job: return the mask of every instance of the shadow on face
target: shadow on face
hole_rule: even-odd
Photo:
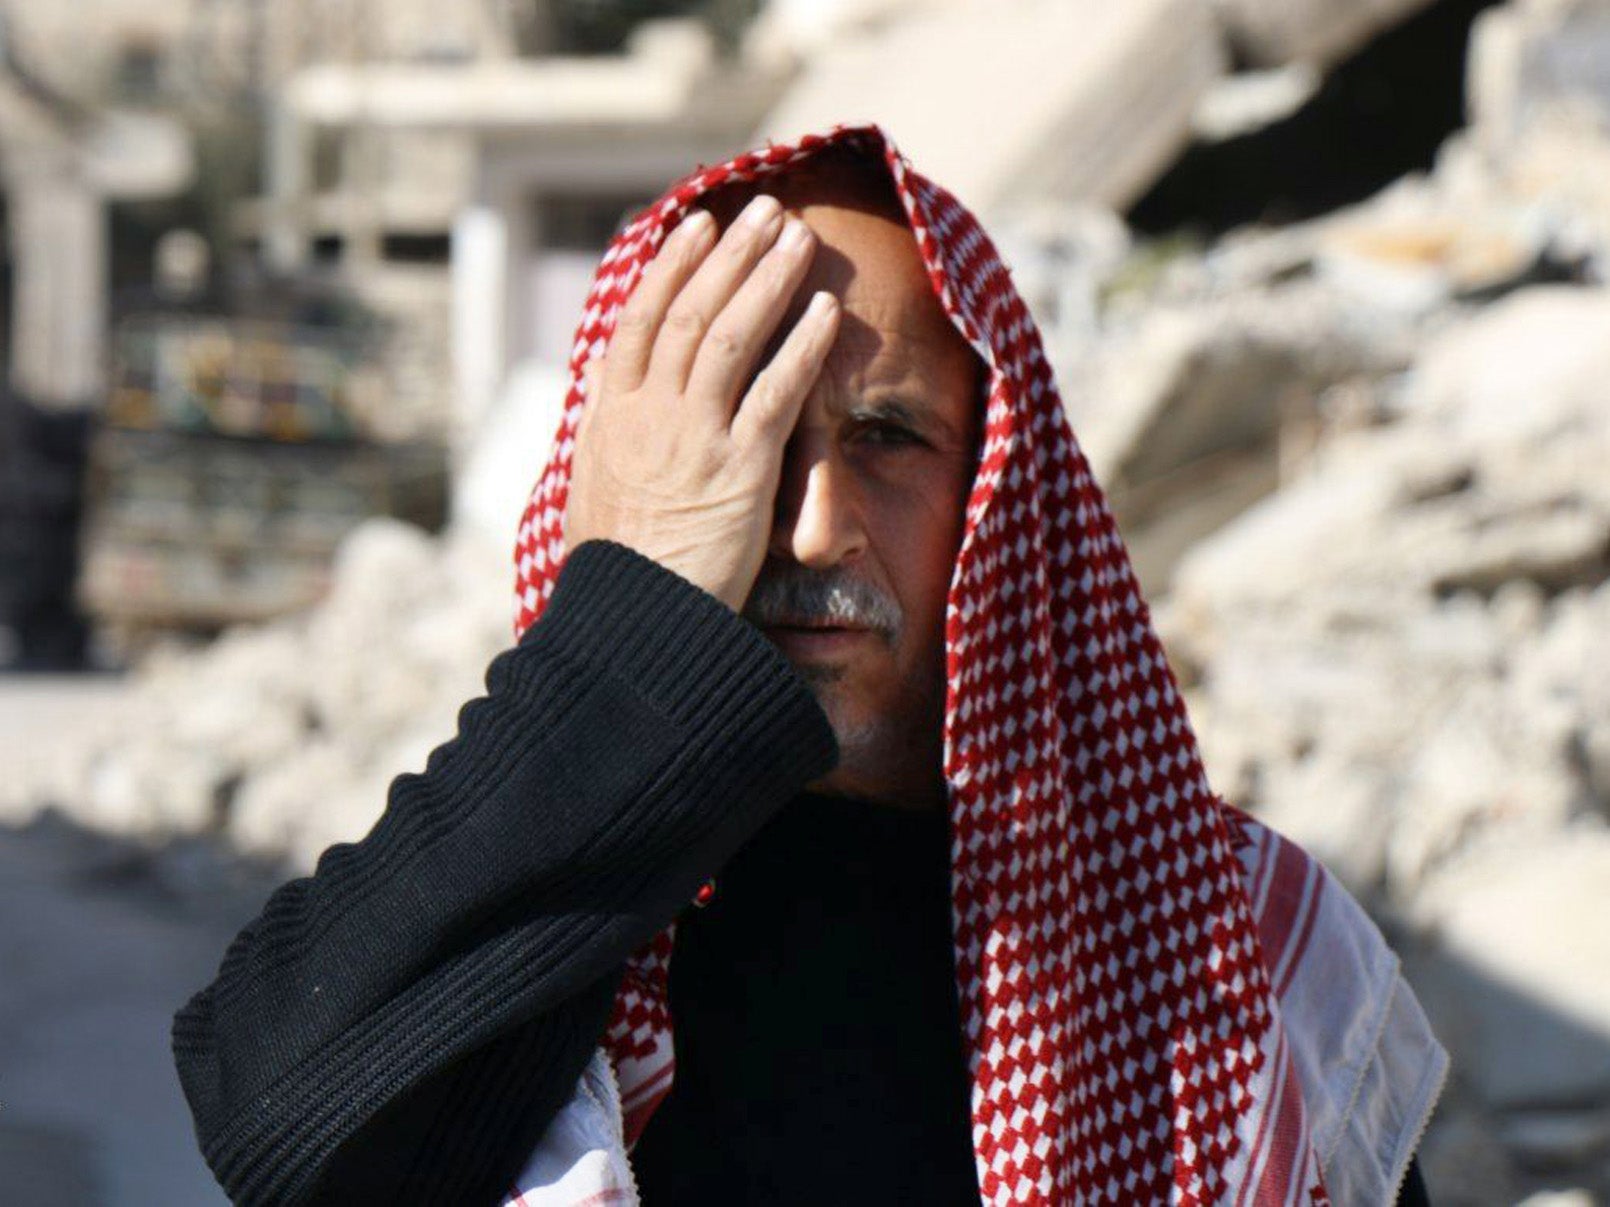
[[[819,242],[809,273],[775,338],[775,348],[814,292],[828,289],[842,302],[839,333],[785,450],[769,552],[754,599],[792,600],[788,608],[762,609],[758,623],[809,682],[833,725],[842,751],[839,768],[817,788],[899,805],[926,806],[943,799],[944,614],[980,439],[983,364],[954,327],[934,293],[905,215],[881,162],[835,147],[782,176],[717,190],[703,201],[724,228],[762,187],[811,228]]]
[[[874,354],[886,329],[898,331],[925,356],[935,356],[937,373],[966,376],[975,384],[975,411],[981,410],[985,367],[949,319],[934,293],[903,208],[884,165],[870,153],[843,146],[826,149],[786,172],[759,181],[727,184],[699,199],[724,231],[756,193],[768,192],[810,227],[820,241],[809,272],[771,345],[774,349],[818,289],[832,293],[843,304],[837,356]],[[975,431],[981,415],[954,416],[958,424],[965,418]]]

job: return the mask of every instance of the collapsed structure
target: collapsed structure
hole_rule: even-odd
[[[1477,22],[1468,71],[1472,123],[1443,146],[1431,173],[1404,179],[1362,204],[1301,224],[1241,230],[1200,246],[1139,242],[1108,207],[1131,202],[1191,138],[1191,106],[1221,85],[1227,27],[1250,62],[1327,64],[1415,5],[1223,3],[1212,21],[1160,0],[1113,19],[1114,41],[1087,48],[1093,70],[1143,70],[1116,50],[1147,20],[1168,21],[1194,81],[1149,116],[1130,104],[1125,145],[1101,187],[1052,171],[1036,197],[1001,192],[994,212],[1026,295],[1043,318],[1079,434],[1114,502],[1191,703],[1215,784],[1323,857],[1392,932],[1454,1058],[1454,1085],[1421,1154],[1438,1201],[1509,1202],[1548,1185],[1610,1195],[1610,702],[1602,672],[1610,660],[1610,415],[1610,97],[1594,65],[1610,57],[1610,6],[1591,0],[1514,0]],[[458,525],[442,540],[377,520],[345,544],[329,599],[317,610],[148,660],[115,718],[31,758],[0,790],[0,807],[13,823],[53,806],[93,826],[149,837],[208,832],[243,850],[307,866],[327,843],[360,835],[383,807],[387,782],[445,737],[486,662],[508,640],[506,539],[549,430],[537,401],[558,391],[544,364],[481,349],[481,433],[465,442]],[[928,6],[867,5],[867,36],[812,59],[772,115],[813,122],[821,98],[887,62],[940,51],[980,18],[968,5]],[[1101,108],[1059,107],[1048,87],[1043,138],[1096,166]],[[503,244],[485,222],[467,245],[489,255]],[[993,148],[1001,181],[1015,179],[1012,147]],[[894,130],[927,167],[921,132]]]

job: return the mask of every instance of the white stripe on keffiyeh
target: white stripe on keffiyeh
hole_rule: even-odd
[[[1325,1186],[1334,1202],[1383,1205],[1394,1201],[1447,1073],[1448,1061],[1379,930],[1325,869],[1291,842],[1238,813],[1232,820],[1242,839],[1236,846],[1249,886],[1268,883],[1258,921],[1266,957],[1288,968],[1277,1004],[1284,1025],[1261,1074],[1268,1084],[1253,1091],[1261,1101],[1278,1102],[1287,1091],[1300,1096],[1305,1112],[1258,1112],[1256,1129],[1230,1171],[1222,1203],[1262,1207],[1299,1201],[1312,1176],[1301,1167],[1310,1152],[1319,1160]],[[570,1101],[545,1134],[507,1198],[506,1207],[590,1207],[594,1204],[636,1204],[619,1104],[605,1051],[598,1049]],[[1281,1117],[1305,1120],[1309,1136],[1281,1136]],[[1300,896],[1313,902],[1313,909],[1301,912],[1292,902]]]

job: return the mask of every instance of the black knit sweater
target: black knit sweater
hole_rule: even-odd
[[[217,978],[176,1015],[172,1044],[204,1157],[237,1203],[496,1203],[574,1086],[608,1019],[624,959],[681,913],[671,990],[678,1056],[678,1079],[632,1156],[649,1207],[691,1203],[976,1203],[950,934],[946,818],[799,794],[836,759],[827,719],[783,658],[757,631],[713,598],[627,548],[592,542],[573,552],[542,620],[488,669],[487,694],[461,710],[458,736],[431,754],[425,773],[395,779],[385,814],[362,842],[330,848],[312,876],[285,884],[229,948]],[[686,908],[701,883],[719,872],[717,893],[707,910]]]
[[[918,1203],[933,1207],[978,1203],[965,1058],[954,973],[947,817],[942,810],[904,811],[856,801],[805,795],[789,804],[726,866],[708,908],[686,911],[677,932],[670,987],[678,1063],[674,1089],[652,1118],[632,1155],[644,1201],[654,1207],[728,1203],[792,1205]]]
[[[543,619],[488,669],[488,694],[462,709],[458,736],[431,754],[425,773],[395,779],[385,814],[362,842],[330,848],[311,877],[285,884],[229,948],[217,978],[175,1017],[173,1049],[204,1157],[238,1203],[363,1202],[388,1193],[407,1203],[495,1201],[574,1084],[609,1015],[623,959],[657,932],[772,814],[835,761],[833,734],[808,689],[758,630],[666,569],[621,547],[597,542],[574,550]]]

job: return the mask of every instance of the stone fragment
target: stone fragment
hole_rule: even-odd
[[[1310,288],[1295,285],[1248,298],[1158,309],[1132,330],[1113,336],[1068,375],[1069,406],[1082,443],[1119,519],[1142,583],[1153,595],[1162,592],[1184,551],[1279,487],[1319,435],[1325,391],[1350,380],[1377,378],[1399,366],[1397,347],[1364,328],[1348,310]]]
[[[1410,975],[1459,1072],[1453,1111],[1469,1110],[1465,1136],[1435,1128],[1426,1143],[1427,1173],[1439,1201],[1515,1201],[1543,1175],[1596,1189],[1603,1175],[1591,1105],[1610,1096],[1610,830],[1605,826],[1610,667],[1610,412],[1602,403],[1610,365],[1610,295],[1598,288],[1532,288],[1432,327],[1406,375],[1380,384],[1371,424],[1327,432],[1279,489],[1188,550],[1156,615],[1184,683],[1213,781],[1226,793],[1321,855],[1355,891],[1384,908],[1410,958]]]
[[[341,548],[329,597],[313,611],[259,628],[233,630],[204,650],[162,651],[135,672],[125,694],[84,730],[68,730],[7,781],[0,808],[19,821],[51,805],[90,827],[156,840],[187,833],[222,833],[244,850],[309,865],[327,843],[361,837],[384,807],[389,779],[401,770],[422,767],[427,750],[452,736],[457,708],[479,693],[486,664],[510,640],[507,553],[472,532],[456,531],[441,541],[393,520],[376,520],[359,527]]]
[[[1013,4],[916,5],[875,32],[819,52],[762,123],[758,135],[786,139],[845,120],[847,97],[857,119],[883,123],[911,159],[980,213],[994,213],[1025,200],[1093,203],[1122,209],[1164,172],[1189,139],[1193,103],[1224,70],[1222,43],[1207,6],[1190,0],[1137,0],[1121,5],[1068,4],[1061,0],[1023,0]]]
[[[1467,69],[1467,105],[1473,126],[1486,143],[1498,149],[1513,145],[1535,120],[1553,110],[1572,108],[1590,113],[1602,121],[1610,121],[1610,81],[1602,67],[1610,56],[1610,5],[1601,0],[1514,0],[1483,11],[1472,27]]]
[[[1328,224],[1321,240],[1317,259],[1320,273],[1339,290],[1385,308],[1411,314],[1427,313],[1461,296],[1501,292],[1534,272],[1547,247],[1549,230],[1534,214],[1499,208],[1471,212],[1452,205],[1423,186],[1392,189],[1393,205],[1374,202]]]
[[[1429,0],[1216,0],[1216,5],[1228,36],[1234,41],[1243,58],[1267,67],[1297,61],[1326,64],[1338,61],[1376,35],[1424,7]]]
[[[1589,1191],[1582,1189],[1540,1191],[1528,1196],[1519,1202],[1518,1207],[1599,1207],[1601,1200]]]
[[[1610,834],[1601,827],[1581,825],[1523,847],[1511,842],[1491,842],[1441,870],[1420,895],[1413,920],[1436,938],[1436,961],[1420,970],[1419,984],[1461,1071],[1485,1103],[1501,1112],[1573,1107],[1610,1098],[1610,911],[1602,907],[1610,880]]]

